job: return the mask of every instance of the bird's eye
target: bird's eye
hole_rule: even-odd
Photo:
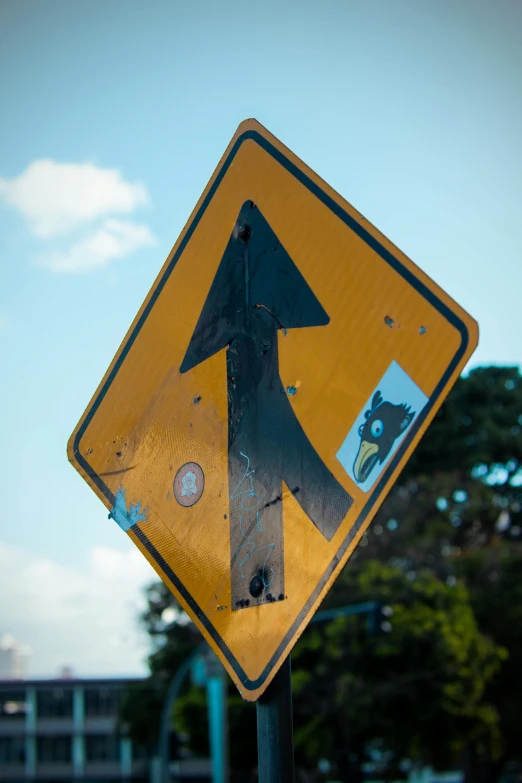
[[[371,428],[371,433],[373,437],[378,437],[382,434],[384,427],[383,422],[379,419],[377,419],[372,423]]]

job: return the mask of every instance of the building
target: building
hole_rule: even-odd
[[[25,665],[26,653],[24,648],[16,643],[14,639],[9,634],[5,634],[0,637],[0,679],[18,678],[23,678],[25,674]]]
[[[143,783],[148,780],[148,761],[145,754],[134,747],[130,739],[121,733],[118,726],[118,701],[122,691],[131,679],[59,679],[55,680],[0,680],[0,780],[4,783],[27,781],[54,783],[68,783],[81,780],[85,783]]]

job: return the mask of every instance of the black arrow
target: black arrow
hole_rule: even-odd
[[[186,372],[227,346],[228,433],[228,471],[229,475],[232,608],[236,609],[284,598],[284,573],[282,508],[283,480],[313,524],[330,541],[354,501],[325,465],[308,439],[295,415],[279,375],[278,354],[278,330],[327,325],[329,317],[259,210],[251,201],[243,205],[212,284],[180,369]],[[286,546],[291,548],[292,542],[287,539]]]

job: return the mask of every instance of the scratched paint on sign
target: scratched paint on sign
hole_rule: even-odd
[[[142,510],[140,502],[131,505],[127,512],[126,491],[121,485],[116,494],[114,506],[109,513],[109,518],[114,519],[121,528],[126,532],[134,525],[141,521],[146,521],[148,509]]]
[[[276,545],[274,541],[260,546],[256,537],[263,532],[260,507],[261,501],[254,485],[255,470],[250,464],[249,456],[239,452],[246,462],[244,474],[230,496],[231,506],[239,504],[239,509],[235,517],[239,519],[239,531],[231,531],[232,551],[232,571],[238,570],[240,580],[245,582],[245,573],[244,566],[248,560],[254,559],[257,565],[255,572],[248,584],[248,588],[251,598],[237,598],[234,602],[234,608],[245,608],[249,606],[252,599],[258,599],[264,591],[268,591],[274,581],[275,572],[267,563]],[[235,548],[239,532],[239,545]],[[266,593],[271,596],[268,600],[272,600],[272,593]],[[281,555],[277,560],[281,562]],[[285,596],[280,592],[281,598]]]

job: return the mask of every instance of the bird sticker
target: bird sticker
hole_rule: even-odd
[[[396,439],[403,434],[411,423],[415,415],[406,403],[395,405],[388,401],[384,401],[379,389],[373,397],[370,409],[365,411],[365,423],[360,425],[358,432],[361,439],[359,449],[353,467],[353,474],[359,485],[366,481],[377,464],[382,464],[389,454]]]
[[[349,431],[337,454],[337,458],[356,486],[364,492],[368,492],[391,462],[401,443],[413,430],[414,423],[428,402],[428,398],[412,379],[396,361],[392,361],[388,368],[375,387],[366,392],[371,394],[352,421]]]

